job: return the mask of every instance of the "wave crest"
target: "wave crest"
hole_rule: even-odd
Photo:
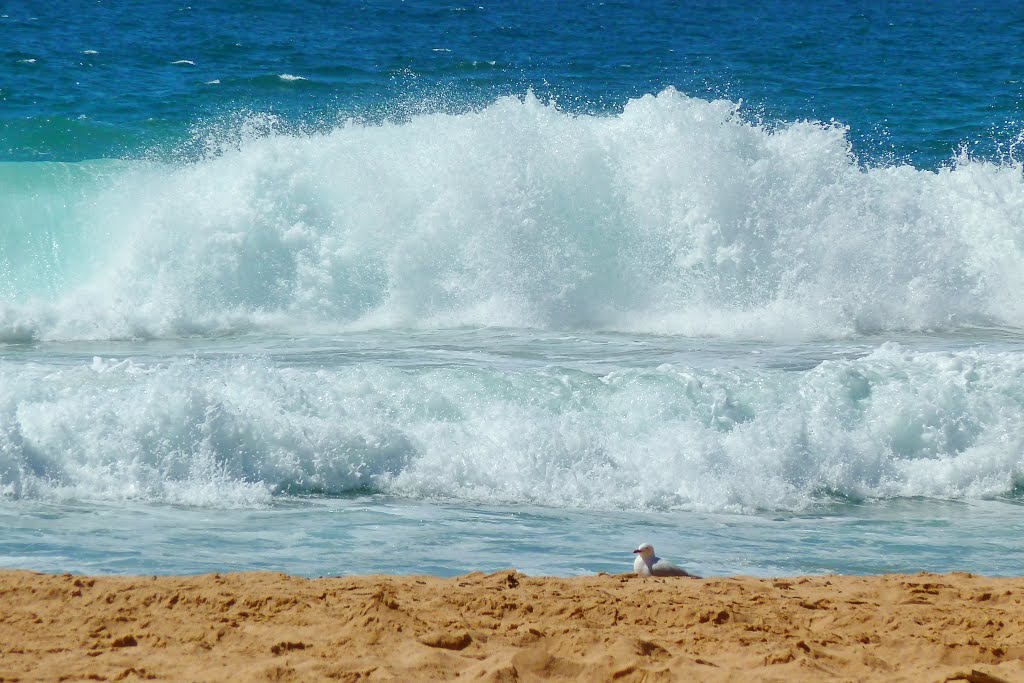
[[[0,340],[145,338],[249,331],[339,330],[390,327],[494,326],[608,330],[742,338],[829,338],[876,331],[946,330],[975,324],[1024,328],[1024,304],[1016,294],[1024,283],[1024,176],[1020,165],[960,160],[934,172],[903,166],[863,168],[853,156],[844,127],[805,121],[770,128],[744,119],[735,103],[691,98],[671,90],[631,101],[615,116],[572,115],[531,96],[502,98],[482,110],[458,114],[425,114],[375,125],[351,122],[322,134],[290,134],[256,123],[246,125],[237,145],[188,164],[86,162],[69,172],[51,164],[16,164],[36,177],[7,199],[12,228],[0,243],[8,303],[0,303]],[[43,185],[56,189],[40,204],[27,201]]]

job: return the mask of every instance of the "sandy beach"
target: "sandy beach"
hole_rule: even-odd
[[[14,571],[0,572],[0,681],[156,680],[161,681],[587,680],[804,681],[970,681],[974,683],[1024,681],[1024,578],[998,579],[966,574],[786,578],[642,579],[626,575],[560,578],[529,577],[511,570],[452,578],[375,576],[311,579],[263,573],[205,575],[193,577],[90,577]]]

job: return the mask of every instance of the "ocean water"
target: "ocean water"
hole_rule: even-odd
[[[458,574],[507,568],[556,576],[628,570],[640,541],[701,574],[773,575],[963,570],[995,575],[1019,575],[1024,550],[1024,145],[1024,9],[1012,3],[817,3],[813,11],[782,2],[472,4],[429,2],[172,3],[138,1],[0,5],[0,566],[59,572],[167,574],[263,569],[299,574],[402,573]]]

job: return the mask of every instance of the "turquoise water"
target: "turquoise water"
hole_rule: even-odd
[[[525,506],[473,505],[359,496],[279,500],[269,507],[229,511],[138,503],[46,503],[0,504],[0,515],[5,527],[4,566],[98,574],[183,574],[231,571],[283,571],[312,577],[378,573],[452,575],[514,568],[527,574],[569,576],[630,571],[631,546],[637,538],[656,538],[693,572],[703,575],[789,576],[812,573],[944,572],[967,567],[997,575],[1019,575],[1020,505],[996,501],[964,502],[909,500],[840,505],[806,515],[748,515],[568,510]]]
[[[141,1],[76,7],[0,6],[0,540],[0,565],[54,571],[148,574],[271,569],[307,575],[381,572],[450,574],[515,567],[528,573],[568,575],[628,569],[640,541],[700,573],[769,575],[964,569],[989,574],[1019,574],[1024,451],[1024,179],[1020,158],[1024,14],[1014,5],[895,4],[884,8],[824,2],[813,13],[778,2],[751,9],[714,3],[647,5],[600,3],[518,8],[417,3],[319,3],[180,6]]]

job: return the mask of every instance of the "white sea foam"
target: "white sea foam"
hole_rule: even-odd
[[[308,80],[304,77],[285,73],[279,75],[278,78],[284,81],[297,81]]]
[[[82,364],[0,364],[0,489],[9,497],[104,500],[136,499],[231,507],[266,504],[274,494],[371,490],[409,497],[590,508],[724,510],[803,510],[830,494],[854,499],[899,497],[982,498],[1005,494],[1024,483],[1024,357],[1019,353],[914,351],[889,343],[863,358],[828,361],[808,370],[734,367],[710,370],[676,364],[598,374],[554,368],[513,371],[458,366],[406,368],[361,365],[291,368],[261,358],[148,362],[101,358]]]
[[[195,62],[191,60],[182,59],[171,62],[172,65],[190,65],[194,66]]]
[[[285,135],[263,118],[253,118],[228,145],[211,138],[209,157],[186,165],[125,164],[89,178],[86,192],[66,187],[47,204],[36,187],[0,200],[18,206],[14,235],[49,221],[48,237],[10,265],[0,287],[9,294],[0,305],[0,338],[96,339],[175,336],[261,329],[279,331],[404,327],[491,326],[610,330],[759,339],[831,338],[880,331],[948,330],[977,324],[1024,328],[1024,241],[1024,175],[1018,163],[995,164],[962,158],[936,172],[901,166],[864,169],[852,158],[845,128],[807,121],[769,129],[743,119],[733,102],[691,99],[671,90],[632,101],[616,116],[571,115],[530,97],[502,99],[471,113],[419,115],[400,123],[343,125],[326,134]],[[65,171],[42,166],[39,174],[64,179]]]

